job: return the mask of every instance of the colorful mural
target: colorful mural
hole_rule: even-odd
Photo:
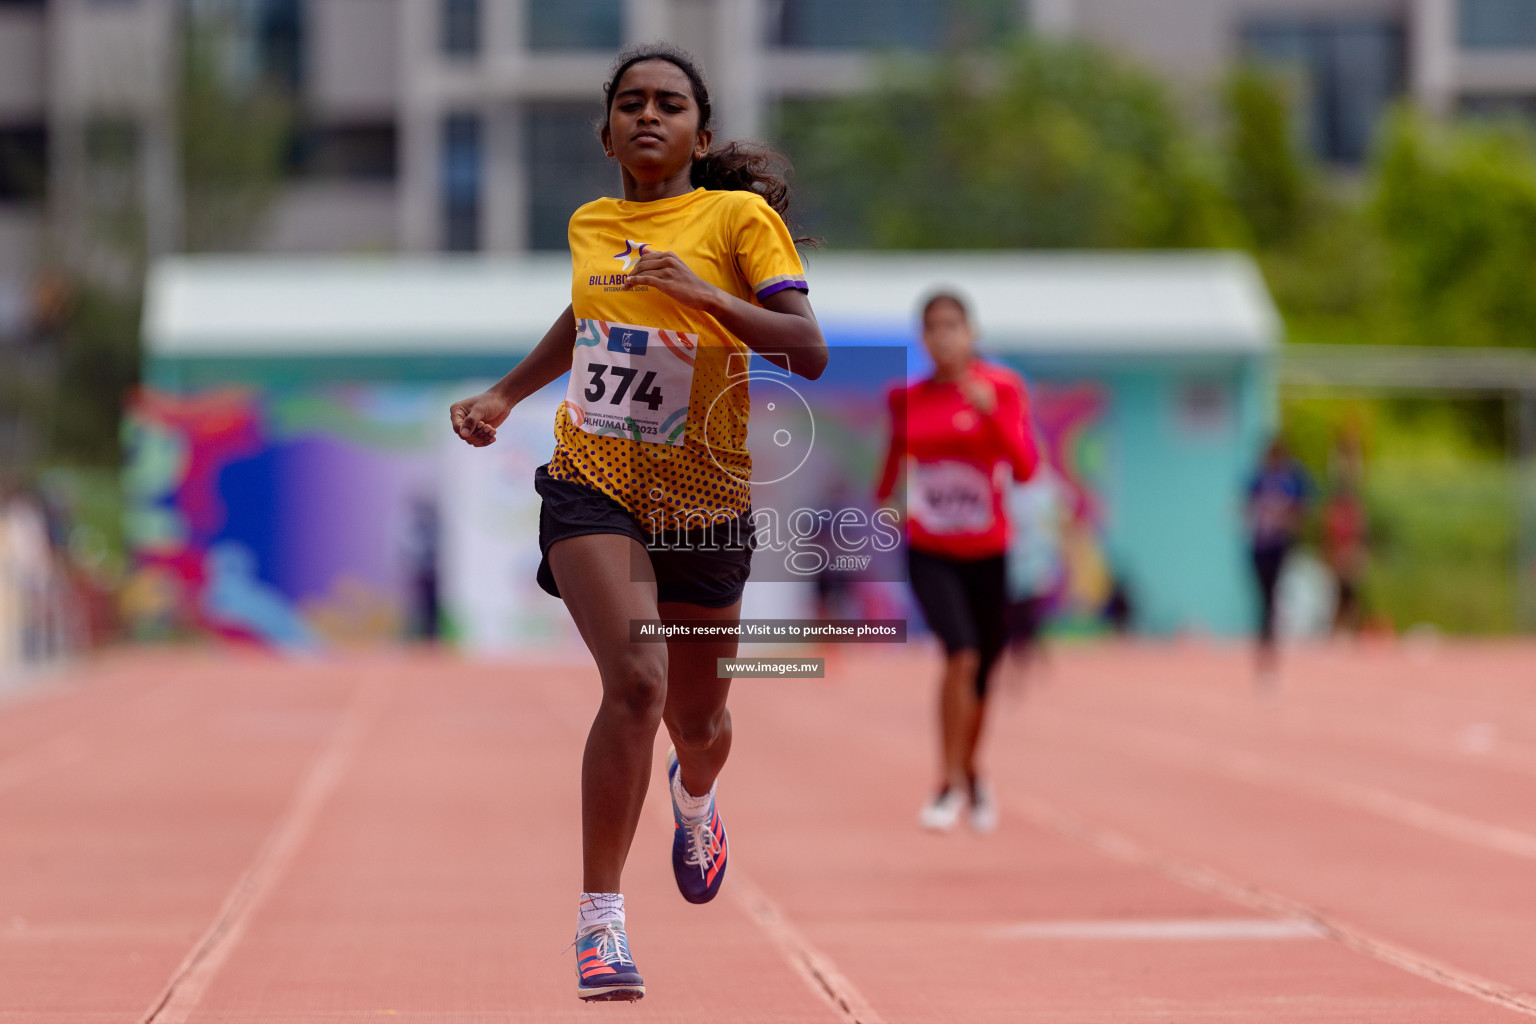
[[[536,588],[538,502],[531,485],[533,469],[548,457],[558,385],[523,403],[500,429],[497,446],[474,450],[453,438],[443,413],[451,399],[483,385],[394,382],[173,393],[147,389],[135,398],[127,424],[129,535],[136,561],[124,608],[143,637],[203,635],[291,650],[442,635],[480,652],[559,647],[577,642],[562,606]],[[1035,591],[1047,593],[1058,616],[1071,621],[1097,619],[1113,579],[1102,551],[1105,395],[1096,384],[1032,384],[1034,410],[1052,474],[1049,488],[1032,488],[1038,509],[1021,515],[1019,562],[1030,566]],[[869,347],[845,354],[840,372],[801,387],[815,415],[814,442],[777,484],[754,486],[754,508],[775,512],[782,527],[797,508],[869,508],[884,447],[885,381],[899,379],[904,350]],[[904,560],[890,551],[856,573],[849,614],[888,614],[905,599]],[[810,614],[806,596],[760,587],[752,606],[760,616]],[[754,580],[811,581],[784,568],[793,549],[762,545],[754,561]],[[817,574],[823,590],[838,577]],[[772,454],[771,442],[760,437],[754,443]]]
[[[294,649],[313,648],[323,643],[398,637],[407,631],[414,605],[423,603],[424,562],[436,559],[430,529],[437,497],[426,413],[439,407],[437,395],[420,388],[371,385],[270,392],[230,389],[181,396],[147,389],[134,400],[127,423],[129,531],[136,567],[126,595],[126,610],[143,635],[207,632],[230,639]]]

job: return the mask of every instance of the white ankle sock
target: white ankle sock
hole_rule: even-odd
[[[582,892],[580,896],[578,915],[578,932],[612,922],[623,926],[625,920],[624,899],[622,893],[592,893]]]
[[[680,814],[687,820],[697,820],[706,814],[715,789],[714,784],[703,796],[695,796],[687,792],[682,783],[682,774],[680,770],[671,778],[671,792]]]

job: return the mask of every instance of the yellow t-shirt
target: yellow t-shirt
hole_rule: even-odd
[[[655,288],[619,289],[628,270],[644,251],[672,251],[699,277],[742,299],[755,302],[786,287],[807,290],[802,265],[787,228],[776,212],[755,192],[695,190],[682,196],[645,203],[603,198],[578,208],[570,221],[569,240],[573,264],[572,304],[578,327],[569,390],[555,417],[556,448],[548,466],[550,476],[590,486],[620,502],[642,522],[668,529],[692,529],[716,518],[745,515],[750,503],[751,458],[745,447],[751,405],[745,375],[749,349],[710,315],[682,305]]]

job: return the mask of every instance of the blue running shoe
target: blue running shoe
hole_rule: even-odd
[[[685,820],[673,800],[674,832],[672,860],[676,882],[683,897],[691,903],[701,904],[712,900],[718,892],[725,873],[728,851],[726,833],[719,815],[715,799],[711,797],[707,812],[696,821]],[[669,749],[667,771],[670,792],[672,783],[680,768],[674,749]]]
[[[579,932],[575,944],[577,957],[578,997],[586,1001],[634,1001],[644,997],[645,991],[643,980],[629,952],[625,930],[621,924],[613,922]]]

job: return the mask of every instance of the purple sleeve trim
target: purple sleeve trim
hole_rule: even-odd
[[[766,285],[756,293],[759,301],[771,295],[784,290],[793,288],[808,294],[808,284],[803,280],[782,280]]]

